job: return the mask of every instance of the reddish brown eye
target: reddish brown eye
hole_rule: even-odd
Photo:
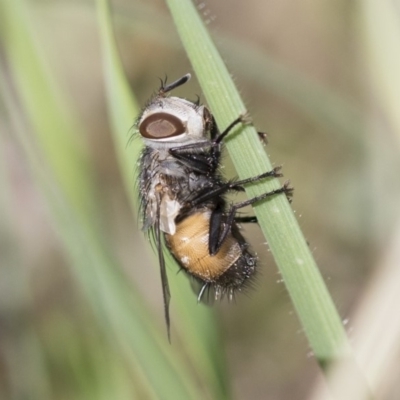
[[[152,139],[158,139],[171,137],[179,135],[185,132],[185,127],[183,123],[180,119],[173,115],[166,113],[155,113],[146,118],[140,125],[139,128],[140,134],[144,137]]]

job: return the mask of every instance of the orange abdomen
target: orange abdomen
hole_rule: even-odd
[[[193,214],[187,217],[177,224],[175,235],[165,235],[167,244],[171,252],[177,260],[180,265],[193,275],[205,281],[215,281],[237,261],[242,254],[241,248],[237,240],[230,233],[225,240],[217,254],[212,256],[209,252],[209,240],[210,218],[211,213],[208,209]]]

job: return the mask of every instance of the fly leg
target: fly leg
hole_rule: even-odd
[[[210,255],[214,255],[217,253],[221,246],[219,238],[221,237],[223,224],[222,218],[223,218],[225,206],[225,202],[221,197],[217,203],[212,213],[210,218],[209,235],[209,251]]]
[[[258,223],[258,220],[256,216],[245,216],[243,217],[236,217],[234,218],[234,222],[239,224],[244,223]]]
[[[234,127],[240,123],[247,123],[247,119],[246,118],[247,114],[242,114],[244,115],[241,115],[229,124],[227,128],[221,133],[215,136],[215,138],[213,141],[213,143],[220,144],[222,141],[229,133]]]
[[[218,168],[221,155],[221,143],[223,140],[235,126],[241,123],[246,124],[251,123],[247,113],[244,113],[229,124],[222,133],[219,132],[218,127],[213,116],[210,113],[206,118],[209,122],[211,126],[210,131],[210,141],[198,142],[176,147],[169,149],[169,153],[177,159],[197,172],[205,174],[212,174]],[[260,140],[264,141],[266,137],[266,134],[259,132],[258,133]]]
[[[207,191],[202,193],[194,199],[188,204],[188,208],[192,208],[200,205],[210,200],[214,200],[215,207],[210,218],[209,245],[210,254],[213,255],[217,253],[230,230],[233,222],[257,222],[256,217],[239,217],[235,218],[235,214],[237,209],[241,208],[272,195],[284,192],[289,196],[292,190],[286,184],[281,188],[256,197],[256,198],[234,205],[231,210],[228,219],[231,218],[231,221],[226,223],[223,231],[221,231],[223,225],[222,220],[224,215],[225,205],[225,200],[220,196],[231,190],[240,191],[244,191],[244,184],[252,183],[268,177],[279,177],[283,175],[280,172],[281,167],[277,167],[272,170],[251,178],[249,178],[239,181],[225,183],[214,189],[207,188]]]
[[[217,203],[215,209],[214,209],[210,218],[209,241],[209,251],[211,255],[215,255],[219,250],[223,242],[227,235],[223,229],[224,226],[229,228],[227,232],[229,232],[232,225],[232,221],[229,226],[223,222],[224,213],[225,209],[225,201],[221,198]],[[241,222],[257,222],[257,217],[243,217]],[[234,217],[234,222],[238,222],[236,217]]]
[[[267,144],[268,142],[268,134],[266,132],[262,132],[258,131],[257,133],[260,140],[263,144]]]
[[[277,177],[281,177],[283,175],[280,173],[281,167],[279,166],[270,171],[264,173],[253,177],[238,181],[229,182],[221,185],[213,189],[208,188],[207,191],[202,193],[191,202],[190,206],[194,207],[211,199],[213,199],[227,192],[232,190],[239,191],[244,191],[243,185],[261,180],[265,178]]]
[[[219,143],[223,140],[226,135],[238,124],[241,123],[245,125],[249,125],[252,124],[251,118],[247,112],[246,112],[242,114],[231,123],[222,133],[218,134],[214,131],[213,133],[212,131],[211,138],[212,138],[214,142]],[[264,142],[262,143],[266,143],[269,141],[267,140],[268,136],[267,133],[258,131],[257,133],[259,137],[260,141]],[[216,127],[215,120],[213,119],[214,126]]]
[[[231,231],[232,225],[235,221],[235,215],[238,209],[248,206],[272,196],[278,194],[285,193],[289,200],[293,192],[293,188],[289,186],[289,181],[286,181],[281,188],[262,194],[246,201],[241,202],[233,205],[229,211],[228,216],[223,226],[222,232],[218,235],[218,239],[216,239],[214,234],[212,246],[211,243],[211,233],[214,231],[218,231],[218,234],[221,230],[221,225],[222,211],[220,216],[219,214],[218,216],[219,210],[214,221],[214,213],[212,214],[210,222],[210,254],[214,255],[218,252],[229,233]],[[220,224],[217,228],[216,224]]]
[[[246,122],[246,119],[244,115],[238,117],[220,134],[214,118],[211,114],[210,116],[211,126],[210,133],[211,141],[200,142],[172,148],[168,152],[179,160],[198,172],[205,173],[212,173],[217,169],[221,155],[221,142],[226,136],[237,124]],[[203,149],[209,149],[206,154]],[[197,153],[196,150],[200,150]]]

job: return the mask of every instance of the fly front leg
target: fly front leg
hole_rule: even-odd
[[[237,124],[241,123],[244,125],[252,125],[252,121],[248,113],[246,112],[242,114],[231,123],[222,133],[218,134],[214,132],[211,136],[212,139],[218,143],[220,143],[225,137]],[[257,133],[260,140],[262,142],[265,144],[268,143],[268,137],[267,133],[258,131]],[[215,120],[213,119],[214,124],[215,124]]]
[[[220,133],[214,117],[212,115],[212,126],[210,132],[210,136],[212,145],[210,148],[209,158],[211,169],[212,171],[216,171],[218,167],[221,156],[221,148],[223,139],[226,137],[235,126],[241,123],[247,123],[246,116],[248,114],[243,114],[237,118],[230,124],[228,126],[222,133]]]
[[[241,115],[237,118],[230,124],[228,126],[223,132],[217,135],[213,141],[215,143],[221,143],[222,141],[229,133],[234,127],[240,123],[247,123],[247,118],[246,120],[247,113],[242,115]]]
[[[211,141],[204,141],[176,147],[170,149],[169,153],[177,159],[197,172],[208,174],[214,173],[218,168],[221,156],[221,143],[233,128],[240,123],[249,123],[249,118],[247,114],[244,114],[235,119],[222,133],[219,132],[218,127],[213,116],[211,114],[207,117],[209,120],[211,125],[210,132]]]
[[[267,144],[268,142],[268,134],[266,132],[262,132],[258,131],[257,133],[260,140],[263,144]]]
[[[221,144],[214,141],[203,141],[169,149],[169,153],[174,157],[195,171],[204,174],[213,175],[219,166],[221,155]]]

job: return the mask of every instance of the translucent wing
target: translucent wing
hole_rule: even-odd
[[[170,293],[167,274],[166,269],[164,256],[163,251],[163,245],[160,227],[160,199],[158,196],[157,203],[157,210],[156,219],[154,227],[156,245],[159,261],[160,270],[162,287],[164,306],[164,311],[167,328],[167,332],[169,341],[170,341],[170,317],[169,313]]]

